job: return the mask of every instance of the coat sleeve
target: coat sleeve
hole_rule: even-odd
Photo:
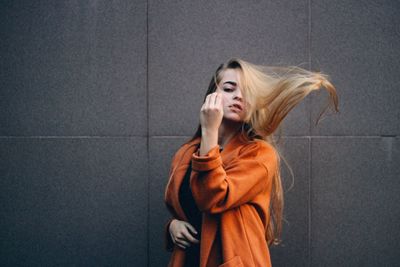
[[[236,158],[230,162],[228,166],[223,167],[219,150],[219,146],[215,146],[205,156],[199,156],[199,150],[192,154],[192,172],[190,182],[193,196],[199,209],[202,211],[210,213],[220,213],[249,202],[266,189],[272,181],[271,174],[274,173],[276,166],[276,155],[273,148],[260,142],[255,142],[244,146],[241,150]]]

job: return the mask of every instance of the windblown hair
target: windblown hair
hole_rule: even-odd
[[[246,107],[247,113],[242,125],[242,131],[245,131],[249,140],[260,139],[265,141],[272,145],[276,150],[278,157],[278,166],[272,182],[272,188],[270,204],[270,222],[266,229],[266,239],[269,245],[276,245],[280,243],[281,239],[284,199],[280,170],[280,158],[283,158],[278,149],[275,133],[280,127],[282,121],[292,109],[306,97],[309,93],[322,87],[326,89],[329,94],[328,103],[320,114],[316,123],[316,125],[329,106],[333,106],[336,112],[339,112],[338,107],[338,98],[335,88],[329,80],[329,76],[320,72],[309,71],[296,66],[285,67],[256,65],[238,58],[232,58],[226,62],[220,65],[215,72],[211,80],[205,96],[204,101],[208,95],[216,91],[217,87],[221,81],[223,72],[228,69],[238,69],[240,72],[240,83],[242,92]],[[201,125],[199,124],[197,131],[191,140],[201,136]]]

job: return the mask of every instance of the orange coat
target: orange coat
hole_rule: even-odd
[[[238,132],[226,145],[221,153],[218,145],[211,149],[207,155],[199,156],[200,137],[181,146],[172,159],[169,181],[165,191],[165,204],[175,219],[188,221],[179,202],[179,189],[191,160],[192,162],[192,170],[190,178],[190,185],[194,200],[202,214],[202,224],[200,244],[200,267],[220,267],[249,266],[266,267],[271,266],[269,250],[265,236],[266,228],[270,219],[269,208],[272,183],[272,179],[277,167],[277,157],[275,149],[269,144],[261,140],[246,143],[245,134]],[[165,226],[166,249],[172,253],[168,267],[183,267],[185,258],[185,250],[173,244],[168,230],[171,219]]]

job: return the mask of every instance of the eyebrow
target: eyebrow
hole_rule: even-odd
[[[225,85],[227,83],[232,85],[234,86],[237,86],[237,83],[233,81],[228,81],[224,82]]]

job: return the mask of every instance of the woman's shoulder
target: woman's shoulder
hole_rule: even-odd
[[[279,156],[276,148],[271,144],[266,141],[258,139],[255,139],[243,145],[239,153],[243,157],[250,158],[256,160],[270,169],[274,169],[278,164],[279,160]]]
[[[271,153],[275,154],[276,152],[276,148],[272,145],[266,141],[261,139],[254,139],[244,143],[243,143],[240,149],[240,153],[242,153],[248,151],[253,151],[259,153]]]

